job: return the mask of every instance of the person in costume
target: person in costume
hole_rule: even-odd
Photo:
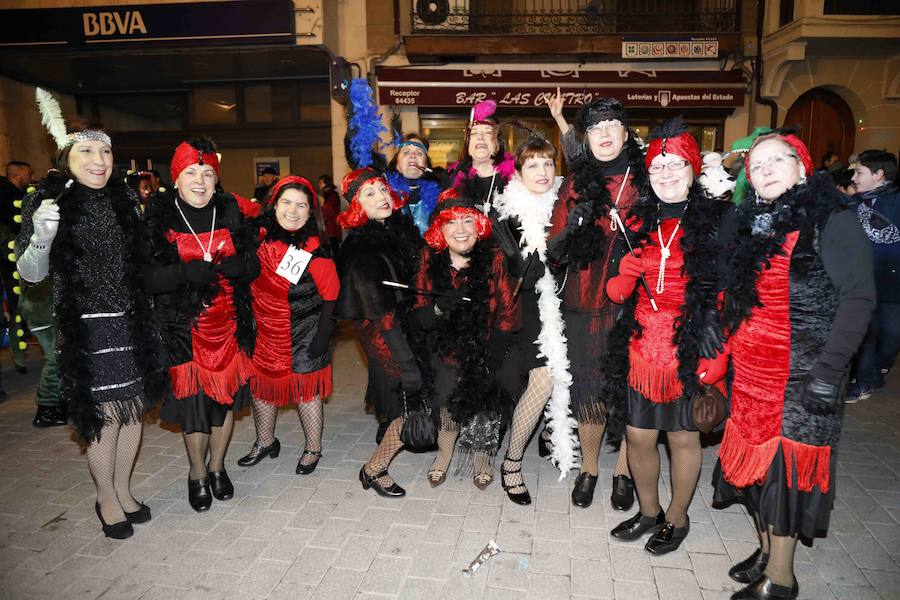
[[[419,293],[411,319],[415,324],[415,348],[427,370],[428,402],[438,423],[438,452],[428,473],[429,484],[436,487],[445,481],[457,440],[463,450],[459,466],[468,468],[467,459],[471,458],[474,485],[483,490],[493,481],[492,458],[499,447],[501,424],[507,423],[511,410],[511,396],[496,383],[496,374],[519,327],[521,319],[515,300],[515,280],[507,275],[503,255],[491,240],[491,220],[475,207],[475,201],[452,188],[443,192],[424,237],[427,244],[416,280],[416,289]]]
[[[458,162],[450,167],[452,186],[474,200],[477,207],[486,214],[490,213],[491,203],[495,192],[501,192],[515,171],[515,161],[513,156],[505,151],[499,137],[499,123],[494,115],[497,105],[493,100],[486,100],[477,104],[473,107],[470,120]]]
[[[609,387],[616,390],[607,397],[607,404],[625,415],[629,467],[636,487],[640,511],[611,530],[611,536],[627,541],[636,540],[648,532],[653,533],[644,548],[657,556],[676,550],[691,530],[687,512],[698,482],[702,460],[699,433],[692,420],[692,399],[702,384],[718,385],[723,394],[728,357],[725,353],[703,347],[706,322],[716,328],[716,289],[719,224],[730,203],[713,201],[700,184],[701,160],[698,144],[678,116],[660,125],[651,135],[645,159],[651,189],[632,210],[614,249],[606,289],[612,301],[627,306],[608,339],[609,365],[615,360],[616,368],[605,368]],[[660,431],[665,431],[670,451],[671,500],[666,510],[661,509],[658,490],[660,469],[658,441]],[[627,253],[626,233],[634,246],[634,253]],[[637,284],[643,278],[649,288]]]
[[[180,423],[190,465],[188,480],[188,500],[195,512],[209,510],[213,498],[224,501],[233,497],[234,489],[223,463],[233,427],[234,413],[249,404],[249,377],[253,370],[251,357],[256,336],[250,298],[250,283],[259,273],[259,261],[254,250],[256,244],[233,195],[216,191],[220,163],[213,143],[202,137],[179,144],[170,163],[174,190],[156,195],[145,212],[153,251],[153,268],[149,275],[150,290],[154,295],[167,354],[171,391],[161,411],[162,420]]]
[[[529,383],[518,401],[513,415],[507,452],[501,471],[504,489],[511,500],[519,504],[530,504],[531,498],[521,473],[522,459],[526,445],[545,408],[555,451],[554,459],[562,473],[575,466],[577,440],[574,436],[575,421],[569,415],[569,388],[571,381],[560,299],[556,296],[556,282],[550,270],[546,268],[547,234],[561,179],[556,177],[556,148],[544,138],[532,136],[520,145],[516,153],[516,172],[501,195],[496,196],[494,205],[499,217],[499,227],[507,227],[515,237],[523,263],[523,275],[518,280],[519,293],[517,299],[522,317],[522,325],[518,335],[518,365]]]
[[[421,373],[407,341],[405,318],[412,301],[395,287],[388,287],[383,280],[407,286],[416,272],[421,239],[410,217],[402,213],[403,198],[388,187],[379,172],[367,166],[347,173],[341,183],[342,195],[349,200],[349,208],[339,216],[339,223],[349,233],[342,245],[338,268],[340,276],[340,289],[334,313],[336,318],[353,321],[357,336],[368,359],[368,382],[366,390],[366,404],[372,407],[380,425],[377,440],[380,444],[369,464],[384,464],[384,469],[370,470],[376,491],[385,495],[403,495],[403,490],[386,474],[386,467],[400,446],[398,428],[392,426],[402,414],[402,406],[398,392],[401,385],[411,394],[422,386]]]
[[[592,502],[597,480],[599,455],[606,422],[606,408],[601,397],[604,381],[599,365],[606,349],[606,336],[614,323],[619,307],[608,299],[604,288],[609,277],[610,251],[616,239],[618,224],[609,216],[614,208],[625,215],[646,185],[643,156],[629,128],[625,109],[619,101],[612,98],[601,98],[579,109],[575,125],[584,133],[586,149],[577,156],[570,175],[563,183],[552,216],[548,244],[548,260],[561,274],[563,290],[563,309],[573,381],[570,391],[582,453],[581,469],[572,492],[573,505],[587,508]],[[626,445],[622,443],[614,472],[611,502],[616,510],[627,510],[634,502],[633,483],[628,472]]]
[[[274,434],[278,408],[291,403],[296,404],[304,434],[306,446],[296,467],[296,474],[308,474],[314,471],[322,454],[323,400],[332,393],[332,370],[329,349],[334,326],[332,316],[339,287],[335,265],[327,245],[323,246],[324,230],[316,195],[311,183],[303,177],[289,176],[282,178],[274,185],[261,217],[255,222],[261,242],[257,251],[261,272],[251,287],[257,335],[253,358],[254,371],[251,380],[254,422],[257,436],[250,453],[238,460],[239,466],[254,466],[267,456],[278,457],[281,446]]]
[[[792,568],[797,539],[811,546],[813,538],[826,535],[835,495],[835,468],[843,415],[844,391],[849,363],[865,333],[875,300],[871,247],[854,213],[846,205],[827,173],[815,173],[806,145],[791,133],[771,132],[754,140],[744,165],[756,197],[747,199],[722,226],[727,264],[720,286],[725,295],[724,317],[734,374],[731,389],[731,406],[714,475],[714,507],[718,508],[742,502],[757,523],[760,546],[750,557],[734,566],[728,575],[747,586],[731,599],[794,599],[799,592]]]
[[[142,438],[142,418],[146,409],[161,398],[166,387],[160,359],[159,331],[155,326],[149,296],[143,277],[150,257],[142,229],[138,197],[116,178],[111,178],[114,164],[110,137],[95,124],[79,124],[68,134],[58,104],[49,93],[39,88],[37,94],[42,116],[59,149],[55,162],[57,169],[24,198],[22,228],[16,240],[17,269],[24,280],[35,284],[50,277],[57,338],[60,398],[78,437],[85,442],[88,465],[97,490],[95,509],[105,536],[123,540],[133,534],[132,524],[150,520],[150,507],[135,499],[131,491],[131,474]]]
[[[424,234],[428,227],[430,215],[437,203],[437,199],[445,185],[434,176],[431,161],[428,155],[429,143],[427,139],[415,134],[408,134],[398,144],[397,152],[388,165],[385,178],[390,188],[406,196],[406,202],[403,211],[411,215],[420,234]]]

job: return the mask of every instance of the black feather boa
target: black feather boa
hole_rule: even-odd
[[[727,330],[734,331],[749,317],[753,308],[760,306],[757,285],[761,271],[770,266],[770,258],[783,252],[782,247],[789,232],[798,231],[802,237],[812,236],[816,230],[821,230],[832,213],[848,208],[845,199],[835,187],[829,174],[817,173],[809,177],[805,183],[798,184],[772,202],[756,201],[749,199],[737,208],[735,242],[730,251],[727,274],[721,287],[726,291],[724,322]],[[804,275],[812,265],[806,264],[798,257],[791,266],[792,275]],[[754,232],[754,223],[768,222],[767,232]]]
[[[343,243],[339,254],[338,271],[342,273],[347,262],[358,255],[357,247],[368,254],[381,253],[391,258],[393,266],[398,269],[398,277],[404,282],[409,281],[418,269],[421,249],[424,243],[410,216],[397,209],[382,223],[369,221],[358,227],[351,229]]]
[[[145,213],[152,251],[153,262],[161,266],[177,265],[181,262],[176,245],[167,239],[168,231],[183,231],[186,225],[176,207],[175,192],[168,189],[155,195],[150,202]],[[211,200],[220,218],[218,225],[229,229],[237,256],[254,257],[258,241],[256,230],[243,222],[237,202],[231,194],[217,191]],[[171,305],[178,314],[187,315],[194,321],[219,292],[221,288],[217,282],[206,285],[183,282],[177,292],[162,295],[158,301],[163,305]],[[256,328],[252,310],[250,283],[234,280],[231,283],[237,325],[236,336],[240,348],[251,356],[256,340]]]
[[[732,204],[711,199],[695,180],[689,192],[689,203],[682,219],[681,229],[684,233],[679,243],[684,253],[684,270],[688,280],[685,291],[685,301],[675,322],[673,339],[678,360],[678,376],[687,397],[693,396],[699,388],[700,383],[695,373],[700,358],[699,348],[705,311],[715,307],[717,283],[717,261],[721,248],[718,236],[719,226],[725,213]],[[622,308],[622,314],[608,336],[606,356],[601,359],[601,371],[605,374],[604,395],[608,412],[608,440],[615,445],[624,433],[629,364],[629,345],[632,337],[641,337],[641,328],[634,316],[639,286],[635,290]],[[640,219],[640,229],[630,238],[636,246],[647,239],[658,223],[659,200],[648,186],[649,193],[630,211],[629,218]]]
[[[614,203],[607,186],[607,178],[604,174],[603,166],[589,149],[580,153],[572,166],[572,181],[577,203],[590,202],[592,209],[588,221],[592,223],[606,215]],[[588,226],[579,228],[567,237],[567,246],[572,265],[579,270],[586,269],[589,264],[600,258],[605,247],[605,231],[601,227]],[[643,193],[647,183],[643,165],[644,159],[640,149],[630,133],[624,147],[634,180],[634,185]]]
[[[465,424],[480,413],[496,416],[506,423],[510,415],[513,400],[496,382],[489,368],[489,343],[491,327],[490,300],[493,257],[495,249],[490,241],[482,240],[475,243],[468,266],[457,274],[465,280],[462,288],[472,301],[461,303],[448,314],[435,320],[433,328],[418,336],[414,344],[426,343],[430,351],[423,354],[436,353],[444,361],[457,361],[457,384],[448,401],[448,409],[455,423]],[[445,250],[429,255],[426,268],[435,292],[453,291],[451,279],[451,262],[449,251]]]
[[[59,200],[60,226],[51,248],[50,266],[58,291],[55,312],[59,338],[57,349],[59,360],[59,393],[78,436],[89,443],[99,440],[106,421],[100,403],[93,400],[91,392],[92,378],[83,341],[88,338],[79,301],[87,285],[73,265],[86,256],[87,251],[75,239],[71,230],[87,214],[79,200],[79,189],[77,185]],[[119,420],[124,423],[140,421],[145,410],[163,398],[167,387],[167,378],[162,366],[159,332],[144,281],[144,270],[149,263],[150,253],[145,241],[137,195],[116,178],[111,178],[107,187],[111,200],[111,206],[123,234],[123,282],[130,294],[132,304],[128,316],[129,325],[134,341],[133,356],[143,382],[144,398],[125,398],[113,401]],[[41,183],[35,193],[40,198],[55,197],[60,193],[67,178],[54,177]]]

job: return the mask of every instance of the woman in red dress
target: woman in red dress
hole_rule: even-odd
[[[239,466],[254,466],[267,456],[277,457],[282,446],[274,434],[278,408],[290,404],[296,404],[304,433],[306,446],[296,467],[296,474],[308,474],[314,471],[322,454],[323,400],[332,392],[332,371],[329,348],[334,325],[332,315],[339,288],[336,270],[328,248],[322,245],[324,231],[320,209],[311,183],[303,177],[286,176],[274,184],[261,216],[256,222],[260,243],[257,253],[261,269],[260,275],[252,284],[253,308],[257,326],[257,339],[253,359],[254,370],[251,380],[254,420],[257,438],[249,454],[238,460]]]
[[[190,463],[187,498],[196,512],[208,510],[213,500],[229,500],[235,491],[223,464],[233,426],[233,414],[249,402],[248,380],[253,368],[250,357],[256,337],[250,299],[250,282],[259,274],[259,264],[254,251],[255,243],[233,195],[218,191],[219,161],[213,143],[203,137],[179,144],[170,164],[175,191],[158,194],[147,208],[146,215],[153,254],[153,267],[148,276],[148,287],[155,300],[167,357],[171,392],[161,411],[161,419],[180,423]]]

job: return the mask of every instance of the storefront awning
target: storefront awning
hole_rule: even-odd
[[[677,71],[631,70],[595,71],[576,68],[568,70],[523,70],[479,68],[382,67],[377,70],[379,104],[386,105],[439,107],[470,106],[480,101],[490,99],[502,107],[544,107],[559,87],[568,106],[585,104],[604,96],[614,97],[630,108],[733,108],[743,106],[747,83],[740,71]]]

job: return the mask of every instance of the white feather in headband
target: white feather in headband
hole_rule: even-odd
[[[41,116],[41,121],[49,133],[53,138],[58,148],[62,150],[68,143],[68,138],[65,123],[59,103],[49,92],[37,86],[35,94],[38,106]]]

